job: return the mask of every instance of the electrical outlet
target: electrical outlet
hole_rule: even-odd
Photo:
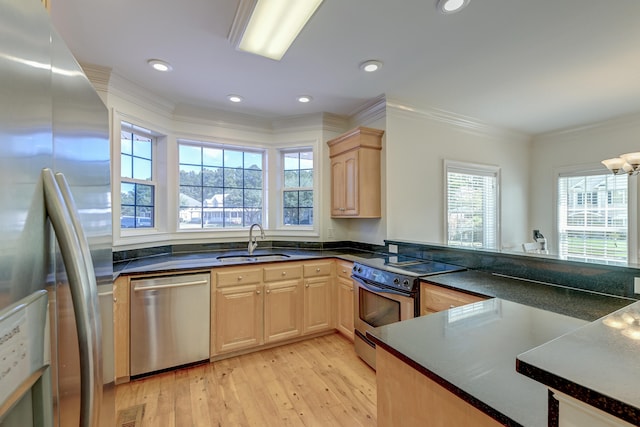
[[[334,238],[334,229],[332,228],[328,228],[327,231],[327,237],[330,238]]]
[[[634,280],[634,293],[636,294],[640,294],[640,277],[635,277]]]
[[[389,244],[388,252],[390,253],[397,254],[398,252],[398,246],[393,244]]]

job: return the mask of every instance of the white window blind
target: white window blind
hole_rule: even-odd
[[[558,221],[559,253],[562,258],[591,262],[627,262],[628,258],[628,177],[624,175],[603,174],[599,171],[591,174],[587,173],[560,176],[558,182]]]
[[[497,248],[498,236],[498,169],[494,167],[481,167],[456,163],[445,165],[446,175],[447,243],[451,245],[493,249]]]

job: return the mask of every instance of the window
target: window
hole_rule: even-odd
[[[192,142],[179,142],[179,181],[180,185],[179,202],[179,229],[223,228],[236,228],[245,227],[255,223],[262,223],[263,203],[263,152]]]
[[[448,245],[493,249],[497,248],[498,236],[498,181],[499,169],[495,167],[468,164],[453,162],[445,162],[447,241]]]
[[[560,175],[558,182],[558,220],[559,254],[563,258],[590,262],[597,261],[619,262],[624,263],[628,258],[628,179],[626,175],[604,174],[598,171],[592,174],[586,173]]]
[[[126,122],[121,122],[121,178],[120,182],[121,190],[120,225],[122,229],[137,228],[153,228],[155,215],[155,184],[153,174],[153,158],[152,158],[154,139],[148,131]]]
[[[282,205],[283,209],[282,213],[283,225],[287,226],[296,225],[313,225],[313,182],[314,178],[313,167],[313,153],[311,149],[283,152],[283,172],[284,176],[283,183]]]

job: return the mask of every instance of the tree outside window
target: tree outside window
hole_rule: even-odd
[[[142,131],[142,129],[122,121],[121,128],[121,174],[120,185],[121,189],[120,224],[122,229],[135,228],[153,228],[155,215],[155,184],[153,174],[153,161],[152,157],[154,138]]]
[[[313,182],[314,178],[313,161],[313,153],[310,148],[302,150],[283,152],[283,181],[282,204],[283,208],[282,213],[282,220],[284,226],[301,225],[309,226],[313,224]]]
[[[251,151],[235,148],[207,145],[203,143],[181,142],[179,146],[179,162],[180,182],[179,213],[180,229],[247,227],[254,223],[262,223],[263,201],[263,151]]]

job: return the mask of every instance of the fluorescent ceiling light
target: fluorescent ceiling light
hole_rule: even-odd
[[[322,0],[241,0],[228,38],[238,49],[253,53],[276,60],[280,60],[311,17],[322,2]]]

